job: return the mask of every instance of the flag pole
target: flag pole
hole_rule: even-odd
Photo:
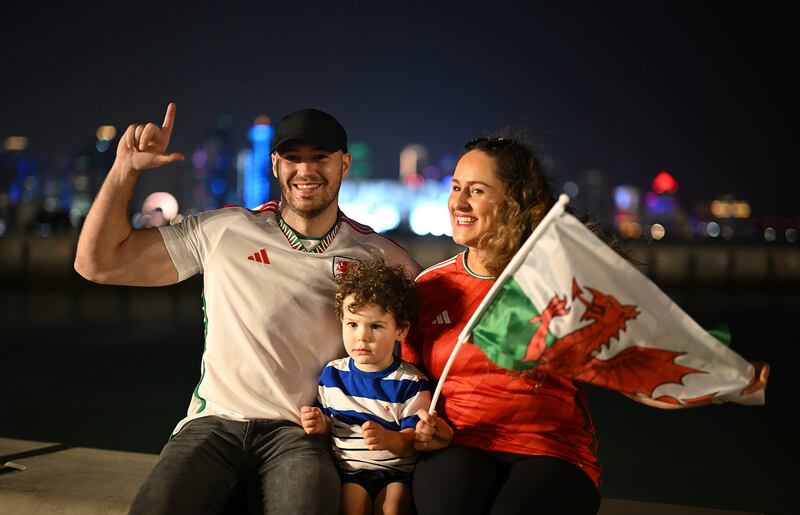
[[[444,368],[432,397],[431,403],[428,411],[433,415],[444,382],[459,350],[469,338],[474,327],[479,321],[485,310],[507,279],[511,275],[518,269],[530,250],[553,219],[562,214],[570,199],[566,194],[561,194],[558,200],[537,226],[527,240],[516,253],[512,259],[497,279],[461,332]]]

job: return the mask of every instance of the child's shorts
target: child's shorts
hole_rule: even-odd
[[[411,483],[412,475],[408,472],[397,472],[381,469],[383,470],[365,470],[354,473],[340,473],[342,484],[353,483],[360,485],[367,491],[370,497],[374,500],[379,493],[390,483],[399,482],[409,484]]]

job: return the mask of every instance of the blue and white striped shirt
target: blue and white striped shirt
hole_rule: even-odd
[[[324,413],[332,418],[332,428],[333,452],[340,470],[346,473],[352,473],[362,470],[385,469],[400,472],[411,472],[418,456],[399,457],[388,451],[370,451],[363,441],[361,426],[366,421],[376,421],[387,429],[395,431],[415,427],[419,419],[416,415],[417,409],[429,407],[431,398],[427,378],[414,366],[396,357],[388,368],[377,372],[360,371],[353,363],[351,357],[331,361],[322,371],[319,381],[319,401]]]

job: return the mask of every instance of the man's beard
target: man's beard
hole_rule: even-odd
[[[294,202],[293,189],[292,185],[281,181],[280,186],[283,202],[285,202],[290,210],[305,219],[312,219],[324,213],[337,199],[339,190],[341,183],[341,179],[334,186],[335,192],[328,198],[321,198],[318,203],[305,206]],[[319,188],[323,190],[327,193],[331,183],[322,183]]]

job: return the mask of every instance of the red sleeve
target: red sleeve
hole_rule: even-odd
[[[422,339],[420,331],[418,329],[418,324],[413,324],[403,341],[401,345],[401,358],[405,361],[414,365],[419,368],[424,368],[422,364]]]

